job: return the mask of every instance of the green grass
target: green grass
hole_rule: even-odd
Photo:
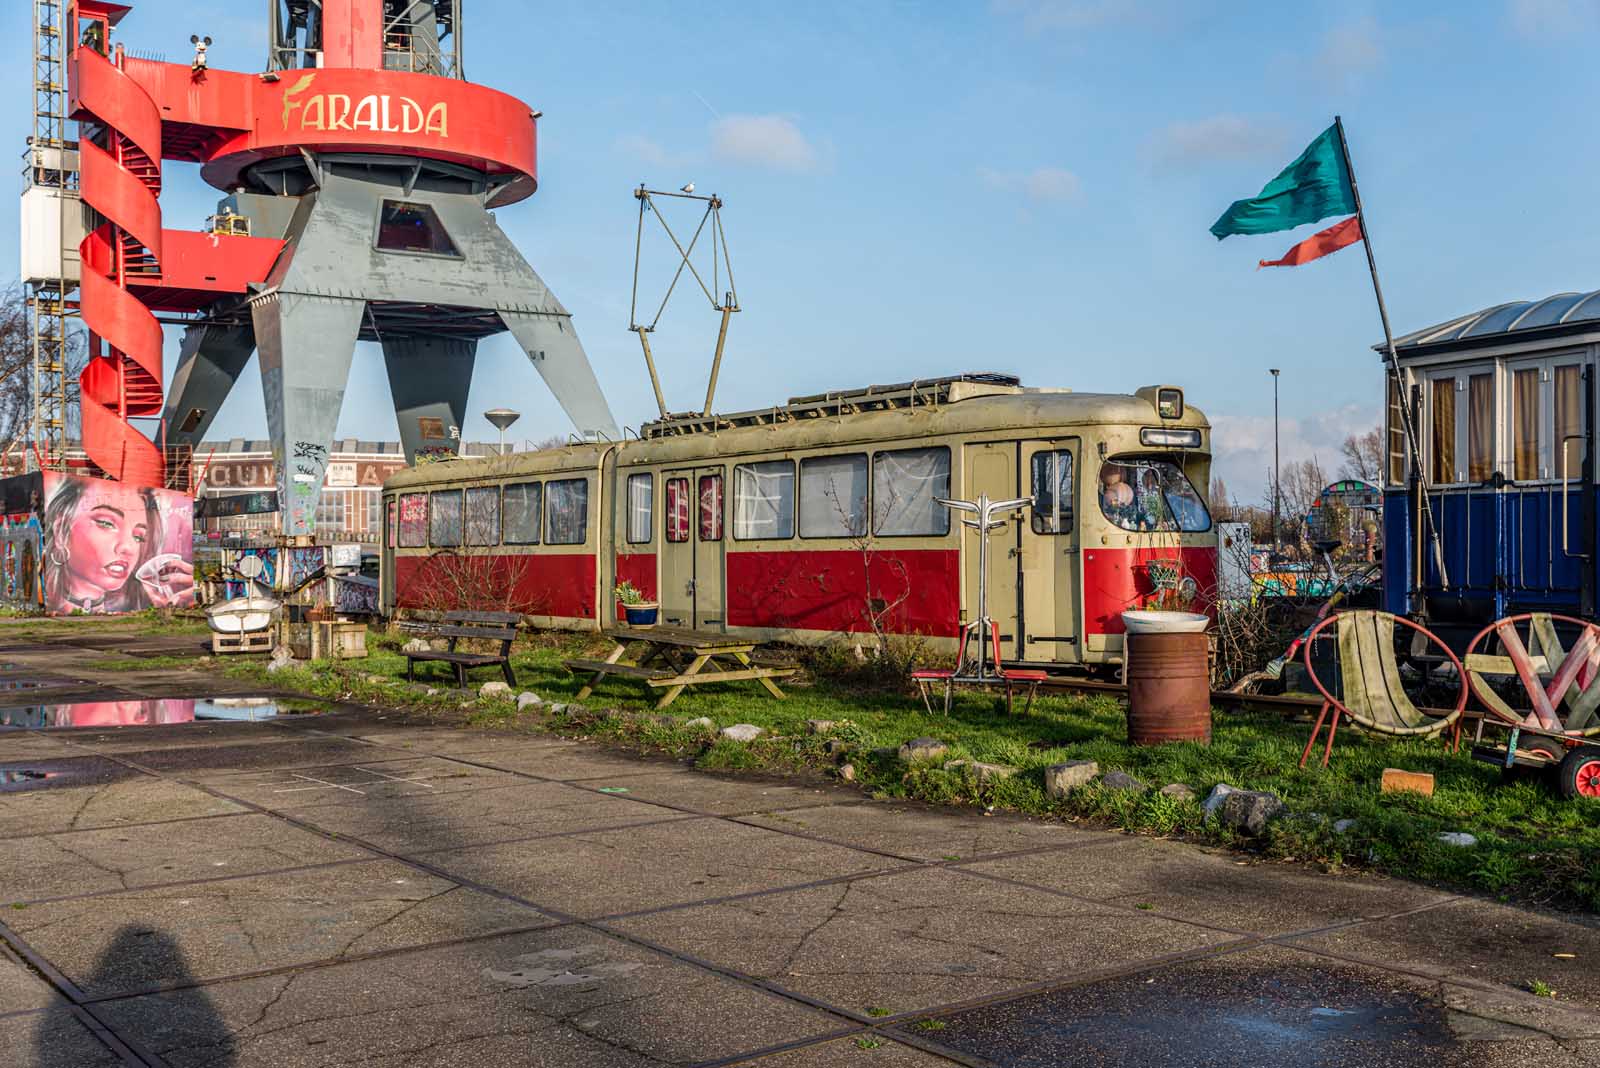
[[[143,671],[194,666],[199,657],[205,655],[203,651],[197,649],[193,655],[168,655],[144,657],[134,656],[121,656],[114,658],[88,662],[84,666],[89,670],[112,671]]]
[[[419,680],[440,690],[431,698],[404,684],[403,636],[373,633],[365,661],[300,666],[268,676],[261,661],[229,663],[229,672],[319,697],[444,713],[479,727],[555,731],[683,757],[711,770],[834,773],[842,759],[853,764],[859,785],[875,796],[988,807],[1109,825],[1133,832],[1253,849],[1270,858],[1310,861],[1329,869],[1362,868],[1538,903],[1600,912],[1600,802],[1563,800],[1539,778],[1502,779],[1500,770],[1448,752],[1436,741],[1382,739],[1350,728],[1341,729],[1329,768],[1296,766],[1311,726],[1267,714],[1217,712],[1212,745],[1127,746],[1125,714],[1121,704],[1108,697],[1043,697],[1029,715],[1005,715],[1002,702],[985,695],[959,694],[949,717],[927,713],[918,697],[821,682],[781,681],[789,699],[775,701],[753,683],[691,688],[672,705],[665,723],[652,713],[656,693],[630,680],[611,678],[580,709],[560,716],[518,714],[513,703],[455,690],[442,665],[418,665]],[[1198,803],[1159,795],[1154,787],[1184,782],[1204,796],[1218,783],[1277,793],[1295,816],[1275,822],[1260,840],[1244,841],[1204,818]],[[595,654],[592,637],[542,634],[519,645],[512,655],[519,686],[549,701],[571,702],[582,682],[560,665],[565,657]],[[1089,787],[1059,801],[1044,794],[1042,772],[1050,764],[1085,759],[1135,775],[1153,788],[1143,796]],[[936,766],[905,767],[888,749],[920,735],[949,743],[948,761],[962,758],[1016,767],[1017,775],[982,784],[968,772]],[[1386,766],[1428,772],[1437,777],[1434,796],[1378,793]],[[769,732],[752,744],[730,742],[682,725],[703,715],[719,726],[752,722]],[[808,718],[840,722],[832,736],[851,746],[841,758],[826,751],[827,739],[805,733]],[[1445,831],[1468,831],[1479,845],[1462,849],[1436,840]],[[1358,823],[1343,835],[1332,823],[1350,817]],[[474,685],[500,677],[484,669],[473,674]]]

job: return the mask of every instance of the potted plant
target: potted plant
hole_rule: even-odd
[[[615,587],[615,593],[618,603],[622,606],[627,625],[637,627],[649,627],[657,624],[658,614],[658,603],[645,597],[631,582],[622,581]]]

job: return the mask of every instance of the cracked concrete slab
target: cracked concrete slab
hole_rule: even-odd
[[[47,1008],[57,1000],[53,989],[31,970],[4,950],[0,950],[0,1014]],[[6,1048],[5,1043],[0,1043],[0,1051]]]
[[[616,785],[631,786],[629,780],[664,772],[684,770],[688,765],[678,761],[661,759],[648,759],[585,746],[581,747],[544,747],[496,754],[492,757],[481,753],[473,760],[514,771],[552,780],[583,780],[601,778],[616,778]]]
[[[0,840],[0,903],[23,902],[39,899],[254,873],[320,863],[373,857],[370,852],[290,825],[263,814],[244,814],[225,818]]]
[[[986,817],[970,810],[935,809],[927,806],[884,803],[866,804],[857,803],[746,816],[744,822],[802,833],[861,848],[882,851],[921,861],[961,860],[1024,849],[1053,846],[1077,846],[1117,840],[1118,835],[1081,829],[1069,824],[1000,815]]]
[[[954,1062],[944,1057],[927,1053],[896,1041],[887,1035],[878,1034],[832,1040],[736,1063],[740,1068],[747,1065],[751,1068],[868,1068],[949,1068]]]
[[[526,781],[504,772],[425,755],[396,760],[380,752],[371,759],[357,763],[278,769],[269,768],[204,776],[205,785],[220,793],[276,811],[296,811],[324,806],[434,796],[511,785]]]
[[[874,1008],[900,1014],[991,994],[1030,983],[1058,979],[1232,941],[1227,934],[964,875],[957,869],[922,869],[906,873],[610,921],[605,926],[774,982],[780,986],[863,1014]]]
[[[365,804],[331,805],[297,813],[297,817],[322,829],[370,842],[389,851],[414,854],[554,834],[662,820],[695,818],[652,806],[558,784],[518,780],[515,784],[460,793],[371,801]]]
[[[429,727],[401,727],[374,729],[364,727],[347,736],[372,745],[427,753],[436,755],[469,756],[576,747],[579,743],[557,735],[541,735],[518,731]]]
[[[1492,984],[1514,991],[1524,991],[1537,979],[1555,990],[1560,1001],[1600,1011],[1600,924],[1591,917],[1560,916],[1473,899],[1464,899],[1425,913],[1297,939],[1292,943],[1436,976]],[[1572,954],[1571,958],[1556,957],[1557,953]]]
[[[237,772],[268,768],[285,769],[359,763],[375,759],[391,759],[396,755],[344,738],[315,736],[307,737],[280,731],[277,736],[245,742],[118,752],[120,757],[153,771],[179,778],[208,782]]]
[[[136,891],[38,905],[7,913],[7,922],[20,937],[93,996],[129,993],[168,983],[208,979],[535,926],[549,919],[532,909],[456,885],[392,861],[373,861],[277,876],[259,875],[233,880]]]
[[[1296,865],[1259,863],[1229,852],[1205,850],[1182,843],[1124,835],[1084,849],[1009,858],[970,865],[970,870],[1002,876],[1093,899],[1137,908],[1157,914],[1258,934],[1277,935],[1366,918],[1384,916],[1449,900],[1453,895],[1412,883],[1359,875],[1327,876]]]
[[[13,762],[35,759],[81,756],[84,751],[70,744],[62,738],[50,735],[18,731],[0,731],[0,761]]]
[[[637,801],[658,802],[667,805],[721,815],[741,815],[836,804],[847,801],[861,801],[859,792],[811,784],[718,776],[686,769],[673,773],[637,777],[618,784],[627,788],[627,795]],[[608,785],[600,780],[584,780],[583,785],[593,787]]]
[[[837,1019],[591,930],[569,927],[294,973],[219,984],[206,989],[121,1000],[99,1006],[117,1031],[131,1035],[175,1068],[197,1068],[223,1048],[236,1068],[348,1064],[477,1068],[493,1064],[534,1068],[625,1068],[715,1060],[838,1029]]]
[[[247,811],[244,806],[177,783],[129,772],[130,777],[88,786],[31,790],[13,794],[0,794],[0,838],[43,834],[75,829],[136,824]]]
[[[0,1049],[5,1051],[5,1064],[10,1068],[121,1068],[126,1063],[95,1037],[88,1027],[65,1008],[57,1010],[26,1015],[0,1018]]]
[[[491,846],[430,855],[429,862],[451,872],[516,894],[541,905],[586,918],[770,889],[884,869],[894,862],[856,851],[720,821],[693,820],[500,846]]]

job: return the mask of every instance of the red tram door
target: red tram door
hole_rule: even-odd
[[[664,524],[661,560],[661,620],[666,625],[716,631],[725,629],[724,539],[727,506],[722,466],[667,471],[664,480]]]

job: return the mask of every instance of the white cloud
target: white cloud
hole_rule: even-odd
[[[1057,202],[1075,199],[1080,191],[1080,182],[1076,175],[1067,170],[1053,167],[1040,167],[1028,172],[1002,172],[987,168],[979,168],[979,176],[988,188],[1007,192],[1020,193],[1035,203]]]
[[[1236,415],[1208,412],[1212,427],[1213,475],[1224,479],[1230,495],[1243,504],[1255,504],[1267,499],[1273,461],[1273,419],[1269,409],[1265,414]],[[1365,433],[1380,423],[1377,406],[1352,403],[1305,418],[1281,418],[1279,424],[1279,450],[1281,467],[1315,457],[1330,480],[1337,478],[1343,459],[1340,448],[1346,436]]]
[[[1136,0],[992,0],[991,9],[998,14],[1020,18],[1025,28],[1031,32],[1067,29],[1088,29],[1133,20],[1140,15],[1142,5]]]
[[[1513,26],[1521,34],[1529,38],[1557,40],[1574,33],[1582,33],[1600,27],[1600,0],[1509,0],[1508,13]]]
[[[1287,136],[1281,125],[1272,120],[1253,119],[1231,114],[1218,114],[1206,118],[1173,122],[1153,136],[1147,144],[1147,151],[1153,163],[1163,167],[1185,167],[1213,162],[1248,159],[1279,154],[1287,145]]]
[[[1337,89],[1352,88],[1363,76],[1376,70],[1383,63],[1384,51],[1380,33],[1376,21],[1369,17],[1328,31],[1322,39],[1322,44],[1313,61],[1314,68]]]
[[[692,161],[695,156],[691,153],[673,153],[653,139],[643,135],[629,134],[619,136],[613,144],[616,150],[653,166],[673,166]]]
[[[717,119],[711,126],[712,153],[716,158],[730,162],[787,171],[802,172],[817,170],[820,165],[819,152],[791,119],[781,115],[731,115]]]

